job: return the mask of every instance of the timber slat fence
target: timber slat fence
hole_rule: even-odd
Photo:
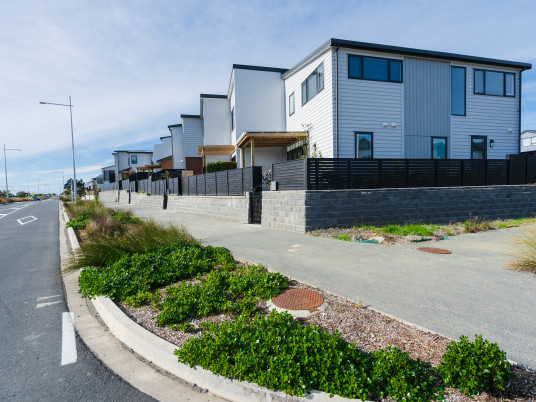
[[[203,196],[231,196],[242,195],[246,192],[254,192],[261,191],[262,183],[262,166],[255,166],[241,169],[234,169],[185,177],[181,178],[182,186],[182,195]]]
[[[529,184],[536,183],[536,155],[511,155],[506,160],[477,160],[457,159],[441,160],[419,159],[359,159],[325,158],[318,159],[310,158],[280,163],[272,165],[272,180],[278,182],[278,190],[325,190],[348,189],[426,187],[473,186],[520,184]]]

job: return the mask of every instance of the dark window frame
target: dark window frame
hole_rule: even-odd
[[[354,149],[355,159],[373,159],[374,157],[374,141],[373,143],[374,133],[372,132],[367,132],[355,131],[354,134]],[[358,155],[358,136],[363,134],[368,135],[370,135],[371,153],[371,157],[369,158],[359,158]]]
[[[445,156],[444,160],[449,159],[448,156],[448,137],[442,136],[432,136],[431,139],[431,159],[436,160],[440,160],[443,158],[434,158],[433,155],[433,151],[434,139],[444,139],[445,141]]]
[[[295,94],[293,91],[289,96],[289,116],[292,116],[295,112]],[[291,107],[292,105],[292,109]]]
[[[137,159],[137,155],[130,155],[130,163],[133,165],[137,164]],[[136,161],[134,161],[134,157],[135,159]]]
[[[476,69],[476,67],[473,71],[473,93],[476,95],[492,96],[505,97],[515,98],[516,96],[515,80],[516,76],[516,72],[508,72],[495,70],[481,69]],[[486,94],[486,72],[500,73],[503,74],[503,95],[491,94]],[[476,72],[479,71],[483,73],[483,93],[476,92]],[[506,75],[513,75],[513,95],[506,95]]]
[[[325,86],[324,84],[325,72],[324,68],[324,64],[322,61],[307,77],[301,84],[302,96],[302,106],[303,106],[310,101],[323,90]],[[309,98],[308,90],[309,91],[307,84],[308,80],[315,75],[316,75],[317,92]],[[320,90],[318,75],[318,71],[321,66],[322,68],[322,86]],[[303,92],[305,87],[305,93]]]
[[[470,138],[470,147],[471,159],[475,159],[473,157],[473,140],[476,139],[484,139],[484,156],[483,160],[486,160],[487,158],[488,137],[486,136],[476,135],[472,135]]]
[[[467,114],[467,71],[466,67],[458,66],[451,66],[451,115],[456,116],[466,116]],[[453,98],[452,94],[453,90],[453,86],[452,73],[454,68],[463,69],[464,71],[464,89],[463,93],[464,97],[464,113],[462,114],[457,114],[453,113],[453,106],[452,108]]]
[[[347,67],[347,74],[349,79],[354,79],[370,81],[383,82],[399,83],[403,83],[403,74],[404,66],[403,59],[394,59],[378,57],[360,55],[348,54]],[[384,60],[387,61],[387,80],[364,78],[364,65],[363,58]],[[350,58],[359,58],[361,66],[361,76],[359,77],[350,75]],[[391,75],[391,62],[399,62],[400,64],[401,77],[400,81],[392,80],[390,79]]]

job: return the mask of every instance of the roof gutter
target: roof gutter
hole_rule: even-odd
[[[339,159],[339,112],[338,108],[339,104],[338,92],[339,64],[338,58],[339,54],[339,50],[340,46],[337,44],[335,51],[336,73],[336,80],[335,87],[336,85],[335,91],[336,101],[335,108],[336,106],[335,117],[336,120],[335,125],[335,134],[336,150],[335,157]]]

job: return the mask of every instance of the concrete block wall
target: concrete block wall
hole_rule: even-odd
[[[347,227],[363,224],[379,225],[421,222],[432,223],[448,223],[452,221],[462,221],[474,217],[487,219],[510,218],[533,216],[536,214],[536,185],[516,185],[510,186],[424,188],[353,190],[264,192],[263,197],[262,226],[301,232],[330,227]]]
[[[221,220],[243,223],[249,223],[249,201],[247,196],[220,196],[216,197],[206,196],[183,196],[169,195],[167,209],[170,211],[181,212],[214,218]]]
[[[118,195],[118,191],[116,190],[111,190],[109,191],[101,191],[99,194],[99,199],[103,202],[117,202]]]

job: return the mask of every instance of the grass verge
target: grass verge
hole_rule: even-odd
[[[519,245],[517,259],[512,263],[510,265],[511,268],[517,270],[530,272],[536,274],[536,230],[531,230],[522,238],[518,240]]]

